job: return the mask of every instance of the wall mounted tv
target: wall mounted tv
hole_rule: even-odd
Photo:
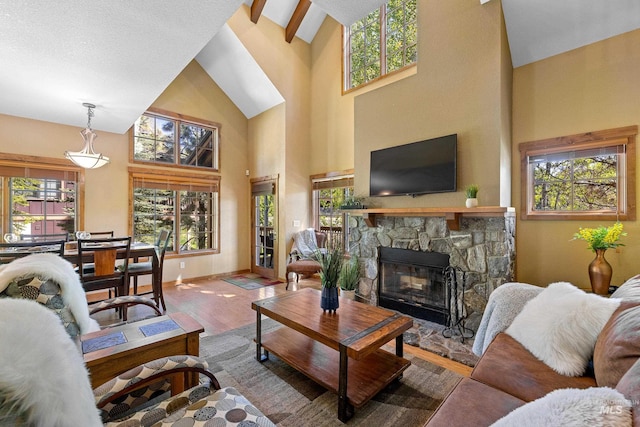
[[[370,196],[415,195],[456,191],[457,149],[457,133],[427,140],[392,147],[371,152],[370,171]]]

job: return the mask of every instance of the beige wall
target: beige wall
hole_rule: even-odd
[[[473,182],[481,187],[478,196],[480,204],[487,206],[509,206],[508,174],[509,152],[503,147],[511,145],[508,130],[508,103],[502,93],[509,85],[511,70],[503,65],[508,51],[505,46],[504,28],[499,1],[486,4],[466,0],[428,1],[419,2],[419,57],[418,74],[355,97],[355,182],[357,194],[368,194],[370,151],[454,133],[458,133],[458,192],[418,196],[414,198],[403,196],[369,199],[368,205],[380,207],[430,207],[463,206],[465,201],[464,188]]]
[[[221,239],[221,254],[184,257],[166,260],[163,280],[168,281],[205,276],[248,269],[250,265],[248,240],[249,188],[244,172],[248,168],[247,143],[247,120],[227,97],[196,62],[192,61],[152,105],[156,107],[202,119],[214,121],[221,124],[221,169],[222,173],[220,197]],[[96,150],[110,157],[112,163],[99,169],[85,171],[85,230],[114,230],[117,235],[129,234],[128,224],[129,204],[128,183],[129,134],[120,135],[96,130],[98,137],[95,144]],[[79,150],[82,146],[82,139],[79,132],[84,124],[82,118],[86,111],[79,106],[79,127],[62,125],[4,115],[0,115],[0,152],[49,157],[62,159],[65,150]],[[99,127],[100,111],[98,106],[93,121],[94,127]],[[179,261],[185,262],[185,269],[179,269]]]
[[[110,164],[102,168],[85,172],[85,230],[113,230],[118,233],[128,234],[127,212],[128,208],[128,176],[126,171],[128,160],[128,136],[96,131],[98,137],[95,141],[95,149],[112,159]],[[79,151],[83,146],[83,140],[79,133],[86,124],[86,109],[79,104],[78,109],[79,123],[78,127],[68,126],[0,114],[0,152],[64,159],[64,151]],[[94,126],[98,124],[100,119],[100,112],[97,108],[93,122]]]
[[[637,81],[640,67],[640,31],[635,31],[543,60],[514,70],[513,116],[513,200],[519,211],[522,200],[520,192],[520,172],[518,144],[527,141],[640,124],[640,86]],[[612,223],[592,221],[517,221],[518,280],[543,285],[558,281],[567,281],[590,290],[587,266],[594,256],[582,241],[571,241],[573,234],[581,227],[595,227]],[[618,285],[631,276],[640,272],[635,260],[640,253],[638,242],[640,231],[637,221],[627,221],[622,223],[629,234],[623,241],[627,244],[618,251],[607,250],[606,258],[613,267],[612,284]]]
[[[217,122],[221,125],[220,141],[220,169],[221,173],[220,204],[220,253],[215,255],[183,257],[179,260],[185,263],[185,269],[179,269],[178,261],[169,259],[166,263],[165,281],[176,277],[190,278],[250,269],[249,225],[250,221],[250,186],[244,171],[249,168],[247,119],[215,83],[196,61],[192,61],[176,78],[152,105],[158,108],[201,119]]]
[[[309,44],[297,38],[290,43],[285,42],[283,29],[262,15],[256,25],[249,18],[250,12],[249,7],[243,6],[233,15],[228,24],[285,99],[285,103],[249,120],[251,160],[250,171],[252,177],[278,175],[279,185],[278,252],[278,276],[284,278],[292,234],[299,229],[293,226],[293,220],[300,220],[303,228],[307,226],[310,213],[309,195],[310,191],[309,173],[310,133],[310,110],[311,48]]]

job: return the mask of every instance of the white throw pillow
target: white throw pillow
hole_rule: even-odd
[[[624,395],[614,389],[605,387],[585,389],[560,389],[552,392],[541,398],[521,406],[496,422],[490,427],[509,427],[513,426],[524,427],[582,427],[586,426],[619,427],[632,427],[631,402],[626,399]]]
[[[558,373],[569,376],[579,376],[583,374],[592,355],[598,335],[621,301],[587,293],[567,282],[557,282],[550,285],[538,295],[525,304],[523,310],[516,316],[506,332],[520,343],[535,356]]]

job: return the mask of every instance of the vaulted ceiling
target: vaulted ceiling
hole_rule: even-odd
[[[191,60],[196,59],[249,119],[283,101],[282,97],[225,22],[244,4],[251,7],[251,20],[269,19],[283,27],[286,41],[296,37],[310,43],[327,15],[347,26],[385,2],[381,0],[182,0],[111,0],[107,2],[89,2],[81,0],[31,1],[0,0],[0,113],[80,127],[86,125],[86,110],[81,103],[88,102],[98,105],[92,122],[94,129],[120,133],[125,133],[139,115],[145,111]],[[502,0],[509,42],[515,67],[535,61],[640,27],[640,0]]]

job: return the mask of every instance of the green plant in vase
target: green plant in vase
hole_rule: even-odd
[[[335,312],[338,307],[338,283],[343,262],[343,252],[341,248],[333,248],[324,253],[316,251],[313,258],[319,263],[321,268],[320,273],[321,283],[322,287],[321,308],[325,311]]]
[[[354,300],[355,289],[356,290],[359,284],[361,275],[360,270],[359,260],[356,255],[352,255],[350,258],[344,261],[341,270],[339,280],[340,288],[347,297]]]
[[[479,190],[479,186],[475,184],[470,184],[472,185],[468,185],[465,189],[465,193],[467,198],[465,204],[467,208],[471,208],[479,206],[478,205],[477,194]]]

